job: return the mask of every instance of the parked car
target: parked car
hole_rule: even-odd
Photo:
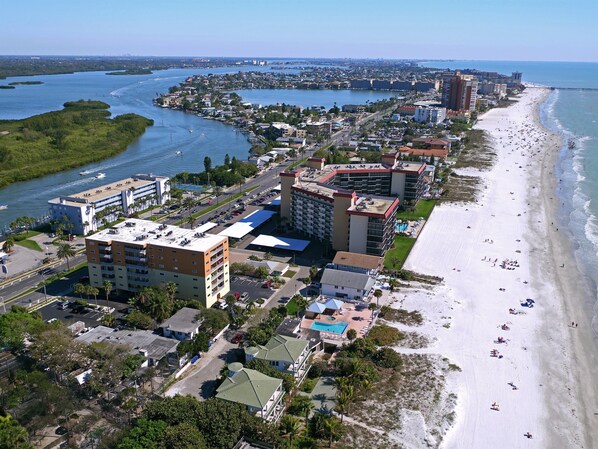
[[[58,309],[61,310],[66,310],[69,306],[69,302],[63,301],[62,301],[58,303]]]
[[[238,333],[234,335],[231,340],[231,343],[236,344],[242,343],[244,339],[244,335],[242,333]]]
[[[240,296],[240,300],[242,301],[246,301],[249,297],[249,293],[247,292],[243,292]]]

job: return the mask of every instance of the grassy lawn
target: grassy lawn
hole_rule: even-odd
[[[292,316],[296,316],[296,313],[297,315],[299,309],[297,304],[294,299],[292,299],[287,303],[286,307],[288,316],[289,315]]]
[[[436,204],[436,200],[419,200],[413,211],[409,209],[398,213],[397,214],[396,219],[409,220],[418,220],[421,216],[426,220],[428,219],[433,209]]]
[[[42,252],[43,250],[42,249],[36,241],[26,239],[19,241],[15,242],[17,245],[33,250]]]
[[[401,269],[412,248],[416,241],[416,239],[400,236],[395,236],[394,247],[387,251],[384,261],[384,267],[389,270],[397,270]]]
[[[307,161],[308,158],[306,157],[301,159],[300,159],[293,163],[288,166],[285,171],[290,171],[294,169],[296,167]]]
[[[288,270],[283,274],[283,277],[290,278],[294,277],[297,272],[296,271]]]

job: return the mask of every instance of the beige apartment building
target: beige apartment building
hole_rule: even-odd
[[[146,286],[156,287],[173,281],[178,287],[177,297],[199,300],[204,306],[209,307],[229,293],[229,258],[228,237],[204,233],[201,226],[193,230],[137,219],[129,219],[111,228],[104,230],[86,238],[86,250],[91,285],[100,288],[105,280],[112,282],[114,288],[125,291],[135,292]]]
[[[396,154],[384,154],[380,164],[339,164],[325,165],[325,160],[320,158],[310,158],[305,169],[281,173],[281,217],[286,218],[295,229],[312,238],[329,243],[334,250],[381,256],[392,246],[394,239],[395,216],[400,201],[417,201],[426,187],[423,178],[425,163],[418,163],[399,161]]]

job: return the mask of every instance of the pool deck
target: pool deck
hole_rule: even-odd
[[[343,335],[320,331],[321,334],[327,338],[341,338],[346,339],[346,334],[349,329],[355,329],[357,333],[358,337],[363,337],[371,324],[372,312],[366,308],[359,311],[352,305],[346,305],[341,311],[337,312],[333,315],[336,320],[332,321],[328,320],[329,315],[320,315],[315,319],[303,318],[301,324],[301,329],[310,329],[314,321],[318,321],[322,323],[331,324],[341,322],[349,323]]]

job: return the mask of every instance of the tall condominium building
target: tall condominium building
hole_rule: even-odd
[[[159,286],[168,282],[174,282],[177,286],[177,297],[200,300],[204,306],[209,307],[229,292],[229,266],[228,237],[203,233],[201,227],[193,230],[137,219],[129,219],[111,228],[104,230],[86,238],[86,250],[91,286],[102,287],[104,280],[111,281],[116,289],[135,292],[146,286]]]
[[[414,117],[414,121],[421,123],[430,123],[435,124],[442,123],[446,118],[446,108],[436,107],[426,107],[418,106],[415,111]]]
[[[299,171],[281,173],[281,216],[288,219],[295,229],[313,238],[331,243],[332,249],[374,255],[383,255],[392,245],[394,238],[395,215],[400,201],[415,201],[424,193],[425,185],[423,178],[425,163],[414,163],[398,161],[396,154],[385,154],[381,164],[354,164],[324,165],[325,159],[310,158],[306,169]]]
[[[67,220],[72,226],[71,232],[77,234],[86,234],[97,230],[103,222],[113,222],[121,215],[128,215],[133,212],[144,209],[152,205],[163,204],[170,198],[170,182],[168,177],[138,174],[133,177],[125,179],[68,196],[56,198],[49,200],[51,219],[60,222]]]
[[[471,111],[475,110],[477,97],[478,83],[477,79],[472,75],[463,75],[459,72],[455,72],[455,74],[443,77],[442,96],[442,106],[450,110],[459,111],[463,110],[467,111]]]

